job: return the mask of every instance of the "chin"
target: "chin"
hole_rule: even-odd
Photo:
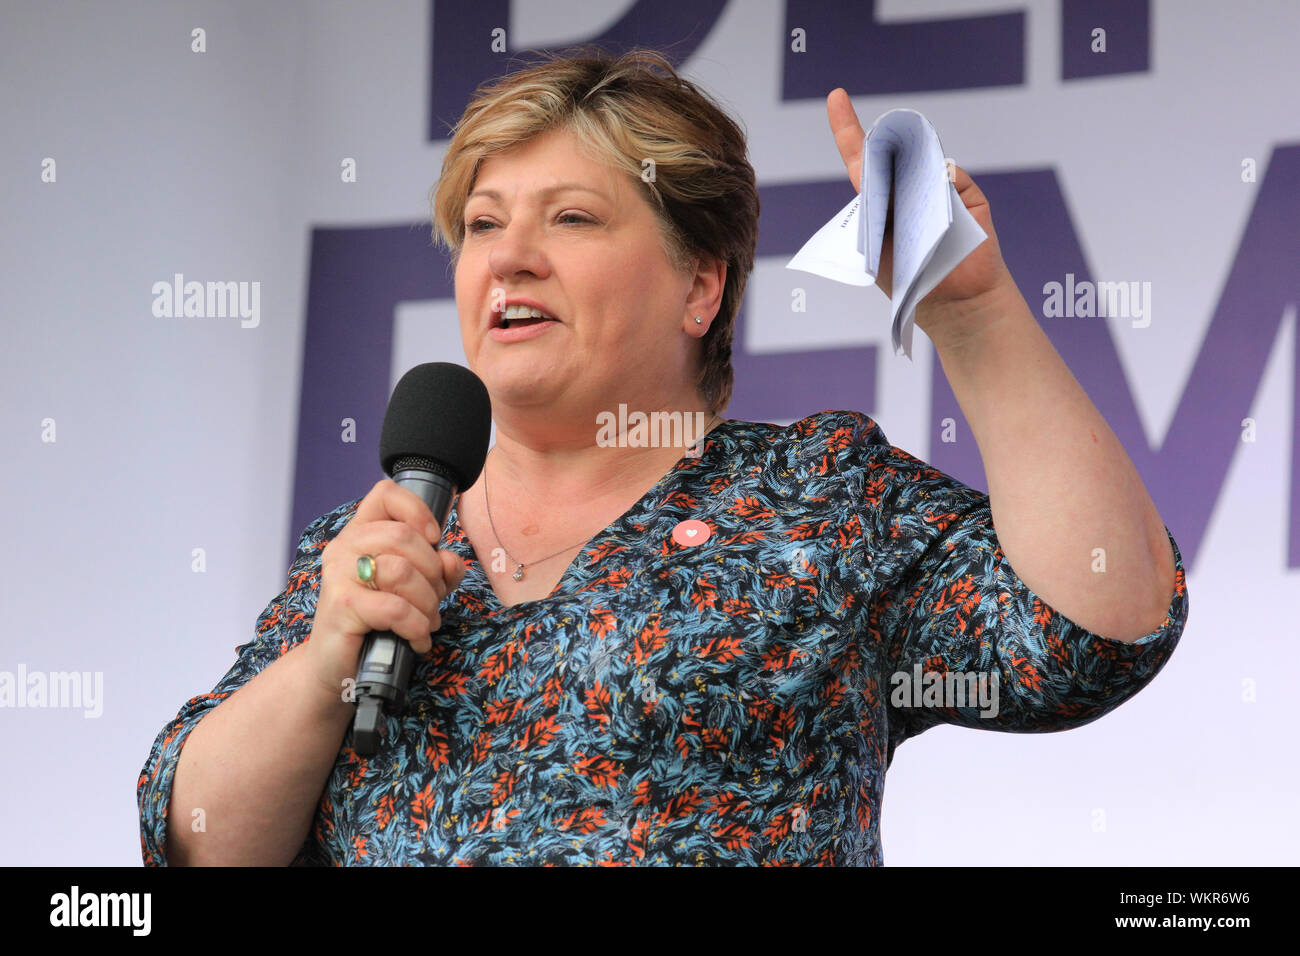
[[[572,377],[556,366],[544,366],[524,358],[517,360],[510,356],[499,356],[487,361],[482,361],[475,371],[484,382],[494,403],[518,406],[549,405],[563,394],[567,382],[572,382]]]

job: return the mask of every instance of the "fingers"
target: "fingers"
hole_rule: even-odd
[[[418,609],[405,595],[381,591],[370,591],[363,587],[360,592],[349,588],[343,599],[345,606],[352,610],[364,624],[364,631],[390,631],[409,642],[416,653],[428,653],[432,646],[432,634],[440,625],[436,620],[436,609],[432,617]]]
[[[350,574],[352,582],[366,591],[371,590],[356,577],[355,559],[363,554],[373,555],[376,565],[375,584],[378,591],[397,596],[422,615],[424,623],[412,618],[403,626],[428,628],[409,634],[393,626],[395,632],[409,638],[423,638],[441,626],[439,605],[464,577],[464,564],[455,553],[437,550],[405,524],[395,521],[380,520],[357,526],[347,538],[342,534],[334,540],[343,544],[338,574]],[[372,629],[379,627],[378,621],[369,620]]]
[[[952,180],[953,184],[959,193],[964,189],[973,186],[973,181],[969,174],[953,161],[949,167],[952,172]]]
[[[428,507],[415,493],[386,478],[377,482],[361,501],[352,522],[362,524],[384,520],[391,520],[406,523],[419,536],[432,543],[427,532],[428,523],[438,524]]]
[[[843,88],[838,88],[830,93],[827,99],[828,120],[838,149],[846,167],[850,179],[856,190],[860,191],[861,187],[860,181],[863,143],[865,135],[849,96]]]
[[[416,652],[427,653],[431,648],[431,633],[441,628],[439,605],[464,577],[465,565],[455,553],[438,551],[431,542],[441,533],[426,504],[414,493],[388,479],[378,482],[358,505],[356,514],[339,535],[329,542],[322,554],[322,581],[317,620],[338,633],[360,636],[372,630],[389,630],[408,641]],[[361,581],[357,573],[357,559],[366,554],[375,558],[374,590]]]
[[[443,563],[443,580],[446,585],[446,590],[442,596],[445,600],[446,595],[460,586],[465,576],[466,566],[460,556],[450,551],[441,550],[436,552]]]
[[[849,96],[843,88],[838,88],[830,93],[827,100],[828,117],[832,131],[843,154],[845,148],[844,142],[859,153],[865,134]],[[845,137],[843,143],[840,137]]]
[[[954,163],[952,167],[954,171],[953,184],[967,209],[973,211],[982,207],[988,206],[988,200],[969,174]]]
[[[348,535],[348,527],[339,536],[353,553],[354,558],[366,553],[378,557],[397,556],[413,567],[419,576],[433,583],[442,576],[443,567],[436,550],[426,537],[418,533],[408,524],[392,520],[377,520],[369,523],[356,525]],[[377,583],[381,589],[392,590],[388,585],[393,579],[377,575]]]
[[[336,540],[342,540],[353,559],[365,553],[374,556],[376,563],[375,583],[378,590],[400,597],[412,611],[407,615],[399,605],[391,604],[386,610],[376,609],[395,621],[387,628],[410,640],[414,649],[428,651],[428,635],[441,626],[438,607],[450,589],[444,577],[444,564],[433,544],[441,536],[441,529],[425,502],[417,495],[388,478],[375,484],[359,505],[355,516]],[[380,629],[378,621],[370,620],[372,629]]]

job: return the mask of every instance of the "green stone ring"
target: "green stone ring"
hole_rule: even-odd
[[[360,581],[373,590],[378,590],[376,582],[377,570],[377,564],[375,559],[372,555],[364,554],[357,559],[357,576]]]

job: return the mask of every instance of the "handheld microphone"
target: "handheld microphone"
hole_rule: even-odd
[[[485,385],[471,370],[452,363],[425,363],[407,371],[395,388],[386,413],[380,441],[380,462],[385,473],[401,486],[414,492],[425,502],[442,530],[456,494],[475,483],[485,462],[491,427],[491,404]],[[353,728],[353,748],[361,756],[372,756],[378,751],[383,716],[403,713],[415,655],[408,641],[389,631],[372,631],[364,639],[355,686],[356,713]]]

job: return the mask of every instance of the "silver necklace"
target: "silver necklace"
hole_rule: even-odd
[[[528,564],[535,565],[546,561],[567,551],[580,546],[590,539],[589,537],[583,540],[544,557],[527,563],[518,562],[510,556],[497,531],[491,514],[487,471],[486,466],[483,471],[485,503],[491,529],[498,544],[509,561],[516,564],[516,568],[512,575],[514,581],[521,581],[524,575],[524,571]],[[704,434],[689,446],[688,450],[693,449],[701,443],[707,435],[709,428],[719,419],[716,414],[705,427]]]

